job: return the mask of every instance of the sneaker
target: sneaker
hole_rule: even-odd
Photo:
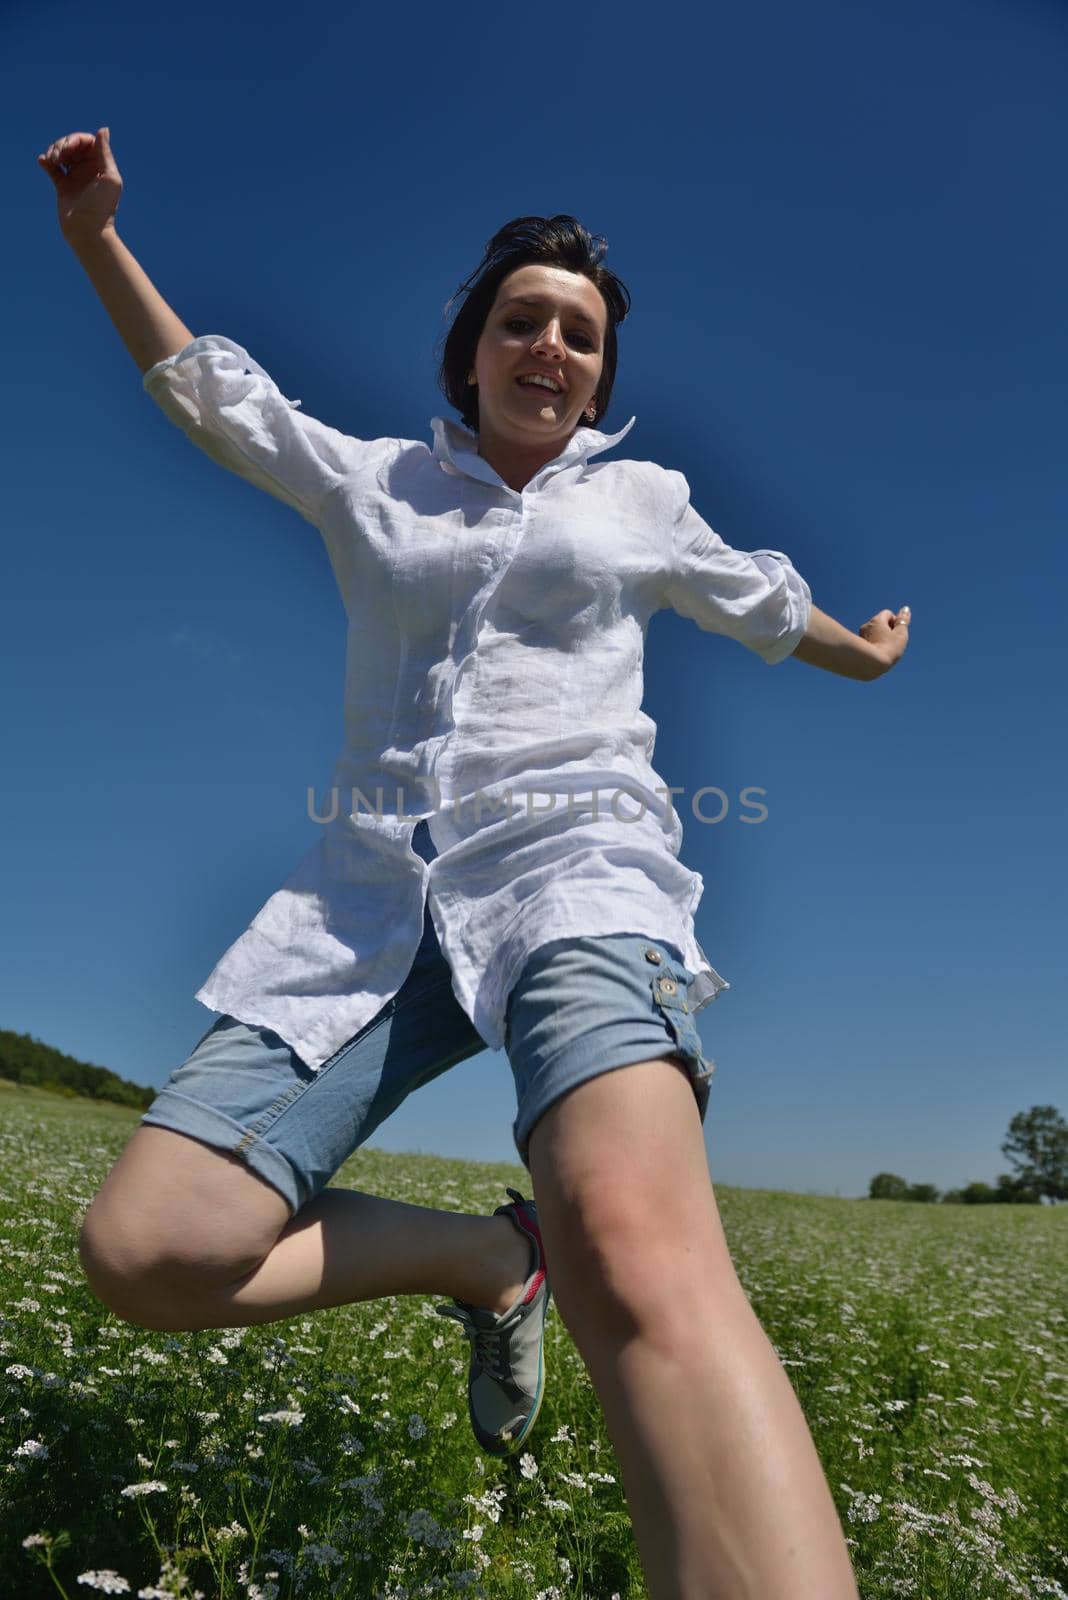
[[[525,1200],[517,1190],[506,1189],[514,1203],[496,1208],[494,1215],[506,1214],[531,1243],[531,1272],[513,1306],[499,1315],[459,1300],[435,1307],[437,1313],[459,1321],[472,1346],[468,1385],[469,1412],[476,1440],[487,1453],[506,1456],[523,1443],[539,1414],[544,1390],[543,1339],[551,1294],[534,1200]]]

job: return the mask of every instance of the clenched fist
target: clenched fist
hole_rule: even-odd
[[[123,182],[111,151],[108,127],[101,127],[96,134],[75,132],[55,141],[37,160],[54,182],[60,230],[68,243],[76,244],[99,235],[107,229],[114,227],[114,219],[123,187]]]
[[[888,609],[883,609],[858,629],[859,635],[878,650],[888,670],[900,659],[908,643],[908,630],[911,620],[911,608],[905,605],[896,613]]]

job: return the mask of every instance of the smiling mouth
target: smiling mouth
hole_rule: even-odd
[[[563,395],[563,390],[553,390],[546,385],[517,379],[515,384],[525,390],[529,390],[552,399],[560,399]]]

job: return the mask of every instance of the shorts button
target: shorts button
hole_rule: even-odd
[[[658,951],[649,946],[644,952],[646,960],[652,964],[657,965],[661,964],[661,957]]]
[[[659,984],[661,993],[668,995],[676,994],[677,986],[674,980],[668,976],[664,976],[660,980]]]

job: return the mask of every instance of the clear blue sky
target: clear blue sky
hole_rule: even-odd
[[[724,788],[731,807],[719,825],[687,824],[682,857],[706,879],[697,937],[732,988],[701,1014],[703,1040],[718,1066],[705,1130],[714,1182],[858,1196],[881,1169],[945,1188],[1010,1170],[998,1148],[1015,1111],[1050,1102],[1065,1112],[1064,594],[1068,583],[1065,322],[1068,15],[1054,0],[911,0],[648,8],[293,7],[189,1],[179,12],[52,3],[5,10],[0,40],[10,71],[0,109],[9,247],[4,251],[6,471],[0,1024],[159,1087],[212,1021],[192,993],[317,836],[305,796],[326,785],[342,736],[343,611],[322,541],[296,514],[210,462],[162,417],[56,225],[53,188],[34,158],[54,137],[107,123],[124,183],[119,232],[185,323],[243,343],[306,412],[356,435],[428,438],[431,415],[452,415],[434,383],[444,304],[502,222],[521,213],[571,212],[610,241],[608,259],[633,293],[607,431],[638,418],[619,452],[684,471],[697,509],[732,546],[786,550],[822,608],[854,630],[882,607],[913,606],[912,643],[899,667],[868,685],[789,660],[775,666],[668,613],[655,618],[648,638],[646,707],[660,727],[655,764],[671,784]],[[514,1092],[506,1057],[484,1053],[421,1090],[369,1141],[381,1148],[510,1161]],[[766,789],[767,821],[746,826],[737,796],[748,784]]]

